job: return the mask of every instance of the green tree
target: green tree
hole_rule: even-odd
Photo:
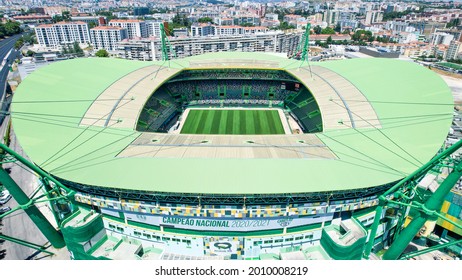
[[[7,21],[4,25],[5,34],[9,36],[16,34],[19,34],[21,31],[20,24],[19,22]]]
[[[361,30],[357,30],[352,36],[352,40],[354,41],[358,41],[365,42],[369,41],[372,36],[372,32],[370,31]]]
[[[326,42],[328,45],[333,43],[333,41],[332,36],[329,36],[326,41]]]
[[[295,29],[295,26],[290,24],[290,25],[286,22],[282,22],[277,29],[284,30],[291,29]]]
[[[54,15],[52,18],[52,22],[55,23],[63,21],[63,19],[62,15]]]
[[[321,34],[335,34],[335,30],[334,29],[330,27],[326,27],[326,28],[322,30]]]
[[[18,39],[15,43],[15,49],[19,49],[23,46],[24,42],[24,41],[22,37]]]
[[[449,28],[458,26],[460,23],[460,19],[458,18],[454,19],[451,20],[451,21],[447,23],[446,28]]]
[[[106,17],[106,18],[108,22],[113,19],[115,19],[118,17],[114,15],[113,14],[113,13],[109,11],[99,11],[95,14],[101,16]]]
[[[63,11],[62,14],[62,20],[65,21],[71,21],[71,16],[69,11]]]
[[[105,49],[102,49],[98,50],[95,54],[95,56],[100,57],[109,57],[109,54]]]
[[[81,48],[78,42],[76,40],[73,44],[73,52],[78,56],[84,56],[84,52]]]
[[[175,28],[186,27],[190,27],[190,23],[185,14],[181,15],[178,12],[172,19],[172,27]]]
[[[88,23],[89,29],[91,29],[97,26],[96,22],[92,21]]]
[[[36,44],[37,42],[35,35],[35,33],[25,33],[22,37],[25,43],[27,43],[31,45]]]
[[[334,30],[339,33],[341,32],[341,27],[340,23],[337,23],[337,24]]]
[[[26,54],[26,56],[30,57],[34,56],[35,52],[34,52],[30,50],[28,50]]]
[[[209,17],[201,17],[203,18],[199,18],[198,21],[200,23],[213,23],[213,19]]]
[[[317,34],[321,34],[322,30],[321,26],[317,25],[319,26],[315,26],[313,29],[314,33]]]

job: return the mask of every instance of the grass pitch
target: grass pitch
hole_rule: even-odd
[[[192,109],[189,113],[180,133],[185,134],[232,134],[236,135],[257,134],[284,134],[284,129],[277,110],[200,110]]]

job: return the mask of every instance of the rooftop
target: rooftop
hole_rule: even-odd
[[[12,103],[12,119],[19,142],[33,162],[52,174],[67,180],[94,186],[160,192],[238,194],[252,194],[303,193],[358,189],[386,184],[403,178],[432,158],[439,149],[447,135],[452,120],[453,102],[450,90],[442,79],[431,71],[413,63],[388,59],[358,59],[312,63],[310,68],[300,62],[262,53],[245,53],[221,52],[170,61],[169,66],[162,62],[146,62],[115,59],[77,59],[56,63],[38,70],[28,76],[18,88]],[[150,94],[165,81],[183,69],[210,69],[214,68],[251,68],[284,70],[296,77],[312,91],[321,109],[325,130],[321,133],[306,135],[324,144],[336,157],[276,158],[238,158],[191,156],[185,158],[178,155],[169,157],[120,157],[134,143],[155,137],[168,137],[164,134],[134,132],[137,116]],[[124,95],[131,101],[121,110],[116,104]],[[108,119],[106,112],[112,108],[117,108]],[[351,127],[354,119],[356,127]],[[348,115],[347,106],[352,114]]]
[[[89,30],[121,30],[125,29],[125,28],[118,26],[99,26],[95,27]]]
[[[110,20],[110,24],[112,22],[116,22],[125,23],[123,22],[130,23],[135,23],[144,22],[144,20],[132,19],[114,19]]]

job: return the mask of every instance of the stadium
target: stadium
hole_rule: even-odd
[[[73,206],[56,203],[54,207],[71,258],[78,259],[361,259],[365,244],[370,241],[369,232],[381,194],[434,157],[441,150],[452,120],[453,102],[450,90],[441,78],[424,67],[408,62],[384,59],[358,59],[308,63],[263,53],[230,53],[216,53],[169,61],[147,62],[112,59],[76,59],[53,64],[32,73],[18,88],[12,103],[12,124],[18,139],[31,161],[75,193]],[[402,222],[402,216],[386,211],[373,241],[373,253],[389,245]]]

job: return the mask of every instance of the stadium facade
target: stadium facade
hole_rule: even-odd
[[[379,196],[395,183],[435,156],[443,145],[451,123],[453,106],[449,88],[435,73],[409,62],[381,59],[358,59],[307,64],[263,53],[216,53],[165,62],[146,62],[111,59],[78,59],[57,63],[33,72],[16,91],[12,107],[13,126],[21,145],[34,163],[76,192],[74,213],[65,205],[55,204],[56,216],[62,219],[61,228],[72,259],[360,259],[369,234]],[[252,134],[252,124],[244,127],[246,134],[232,124],[219,133],[184,134],[177,126],[185,117],[182,113],[195,108],[211,110],[238,109],[244,111],[255,109],[278,109],[291,129],[283,134]],[[403,217],[387,210],[383,215],[374,242],[375,253],[391,243]],[[196,123],[213,129],[214,122],[225,125],[226,121],[204,117]],[[238,113],[241,122],[247,115]]]

